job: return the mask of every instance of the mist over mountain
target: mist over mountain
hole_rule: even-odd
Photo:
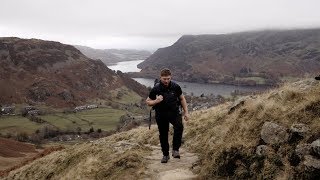
[[[92,59],[98,59],[105,63],[106,65],[110,65],[114,64],[118,62],[127,61],[140,60],[144,60],[150,56],[151,52],[144,50],[140,50],[120,49],[97,49],[91,48],[86,46],[74,45],[76,48],[80,50],[83,54]]]

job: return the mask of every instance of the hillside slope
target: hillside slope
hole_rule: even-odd
[[[320,29],[306,29],[302,30],[284,30],[280,31],[274,30],[215,35],[187,35],[183,36],[171,46],[159,49],[143,62],[137,66],[142,69],[141,73],[136,73],[136,76],[157,78],[159,70],[164,67],[168,67],[173,70],[176,79],[182,81],[196,82],[255,85],[274,85],[285,79],[292,77],[302,77],[307,74],[319,73],[320,65]]]
[[[313,179],[320,176],[319,157],[319,142],[315,141],[320,138],[320,95],[320,83],[310,79],[293,83],[260,95],[244,97],[235,102],[229,102],[207,110],[192,113],[190,121],[185,123],[184,142],[183,147],[199,155],[199,161],[192,165],[192,170],[202,179]],[[49,155],[12,172],[4,179],[125,179],[132,178],[137,179],[150,178],[145,173],[148,166],[147,156],[151,154],[150,145],[158,145],[158,135],[156,125],[150,130],[146,127],[141,127],[104,138],[92,142],[74,146],[64,150]],[[300,147],[307,147],[303,151]],[[304,127],[295,129],[291,127]],[[182,158],[186,155],[182,153]]]
[[[33,145],[20,142],[9,139],[4,138],[0,137],[0,156],[5,157],[18,157],[25,156],[21,153],[35,153],[36,151],[34,146]]]
[[[6,38],[0,38],[0,101],[2,105],[16,103],[39,104],[44,103],[51,106],[58,107],[74,106],[82,104],[91,99],[97,98],[104,99],[110,91],[126,85],[131,90],[130,86],[139,86],[140,90],[136,93],[143,95],[147,94],[147,89],[134,81],[123,76],[121,77],[113,71],[106,67],[106,65],[100,61],[90,59],[82,54],[79,50],[70,45],[67,45],[57,42],[34,39]]]

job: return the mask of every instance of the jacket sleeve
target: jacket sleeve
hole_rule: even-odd
[[[156,98],[157,92],[155,87],[153,88],[152,88],[149,94],[149,98],[153,100],[157,99]]]

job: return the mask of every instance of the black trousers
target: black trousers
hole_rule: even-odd
[[[160,116],[156,117],[156,121],[158,126],[159,133],[159,137],[162,151],[164,156],[168,156],[169,154],[168,131],[169,133],[169,123],[173,124],[174,132],[172,144],[172,149],[175,150],[179,150],[179,149],[181,145],[181,141],[183,132],[183,128],[182,117],[179,113],[178,115]]]

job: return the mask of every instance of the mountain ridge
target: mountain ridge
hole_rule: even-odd
[[[275,85],[290,77],[302,77],[308,74],[316,74],[320,68],[320,29],[305,29],[301,30],[285,30],[277,31],[273,30],[263,31],[242,32],[238,33],[214,35],[184,35],[172,45],[165,48],[160,48],[144,61],[137,66],[142,69],[140,73],[134,73],[134,77],[148,77],[153,78],[158,77],[158,73],[161,68],[167,67],[174,70],[175,78],[181,81],[212,83],[218,83],[239,85]]]
[[[137,93],[143,96],[147,93],[147,89],[133,80],[127,79],[128,77],[118,75],[116,72],[108,68],[102,61],[90,59],[84,55],[77,49],[70,45],[66,45],[59,42],[51,41],[45,41],[37,39],[23,39],[13,37],[9,38],[0,38],[0,86],[2,87],[0,91],[1,95],[0,99],[2,103],[7,104],[18,103],[37,104],[46,103],[56,107],[66,107],[75,106],[86,102],[91,99],[98,98],[105,99],[109,91],[125,86],[129,87],[134,86]]]

